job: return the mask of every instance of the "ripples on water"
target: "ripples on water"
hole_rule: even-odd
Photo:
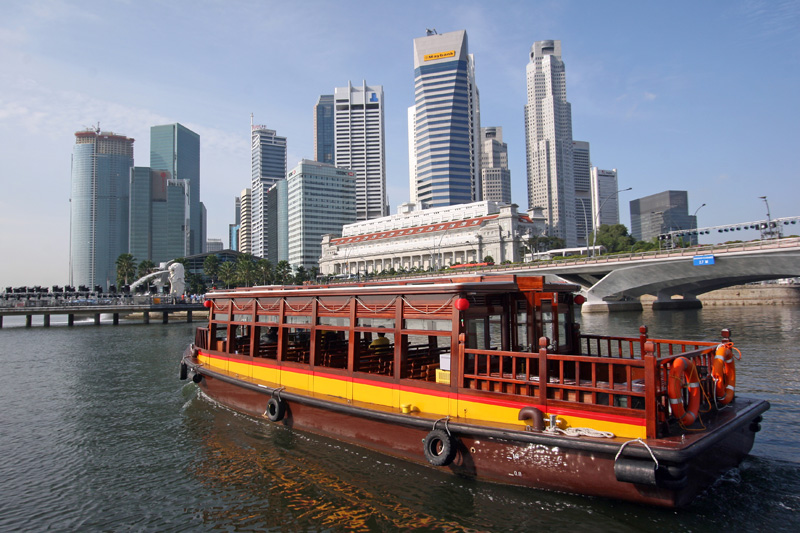
[[[795,344],[800,310],[783,308],[712,308],[699,311],[626,313],[612,316],[588,315],[582,319],[584,333],[612,332],[634,336],[643,322],[649,325],[651,336],[717,339],[721,326],[730,326],[745,359],[737,368],[738,393],[768,398],[772,403],[751,456],[686,510],[666,511],[617,502],[480,483],[235,413],[198,394],[195,385],[177,380],[179,354],[193,336],[190,324],[61,327],[0,329],[0,366],[4,380],[0,393],[0,531],[83,530],[271,530],[388,531],[392,530],[499,531],[580,528],[620,532],[658,529],[666,531],[741,530],[796,531],[800,526],[800,446],[793,432],[798,417],[800,364]]]

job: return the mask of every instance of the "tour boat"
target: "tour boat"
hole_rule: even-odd
[[[704,342],[650,338],[644,325],[634,337],[583,334],[573,314],[584,300],[576,285],[548,281],[539,275],[464,275],[328,285],[272,286],[218,290],[206,294],[209,322],[198,329],[181,362],[181,379],[192,378],[207,396],[228,407],[274,423],[314,433],[475,479],[671,507],[684,506],[728,470],[737,467],[751,449],[768,401],[735,396],[735,360],[741,356],[726,329],[719,340]]]

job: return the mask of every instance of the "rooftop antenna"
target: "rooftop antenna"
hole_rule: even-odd
[[[436,35],[438,34],[435,28],[426,28],[426,34],[427,36]]]
[[[251,125],[251,131],[252,131],[254,124],[254,116],[252,112],[250,113]]]

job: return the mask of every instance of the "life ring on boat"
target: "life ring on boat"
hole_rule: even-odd
[[[711,373],[715,383],[715,393],[717,405],[722,406],[726,405],[732,401],[735,393],[736,374],[732,347],[732,343],[723,343],[717,347],[712,365],[712,369]]]
[[[265,414],[270,421],[275,422],[279,421],[283,419],[285,415],[286,405],[283,401],[277,398],[273,397],[268,401]]]
[[[686,426],[690,425],[696,420],[699,410],[701,395],[699,377],[695,364],[690,360],[684,357],[678,357],[674,361],[669,374],[668,385],[668,397],[673,416],[678,419],[680,423]],[[683,394],[683,382],[684,378],[688,389],[688,407],[684,405]]]
[[[203,375],[199,373],[195,372],[192,377],[192,381],[196,384],[198,384],[202,381],[203,377]]]
[[[185,362],[181,362],[180,367],[179,375],[179,379],[183,381],[187,379],[188,375],[188,366]]]
[[[454,439],[447,431],[440,429],[433,429],[425,438],[423,441],[424,454],[427,460],[434,466],[446,466],[450,464],[455,457],[456,448]]]

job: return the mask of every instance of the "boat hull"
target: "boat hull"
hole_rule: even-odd
[[[278,422],[288,427],[318,434],[420,464],[429,464],[424,452],[423,441],[434,428],[443,429],[452,435],[455,452],[452,462],[439,468],[477,479],[541,489],[623,500],[664,507],[677,507],[685,505],[727,470],[736,467],[752,448],[761,414],[769,408],[768,402],[737,399],[734,406],[715,422],[715,430],[700,436],[688,433],[682,438],[648,439],[648,448],[636,441],[568,436],[531,431],[512,431],[423,418],[415,414],[388,413],[291,393],[259,385],[202,367],[194,358],[186,357],[183,362],[193,372],[200,387],[209,397],[235,410],[263,419],[268,423],[267,405],[271,398],[279,399],[286,411]],[[656,472],[654,459],[660,462]]]

